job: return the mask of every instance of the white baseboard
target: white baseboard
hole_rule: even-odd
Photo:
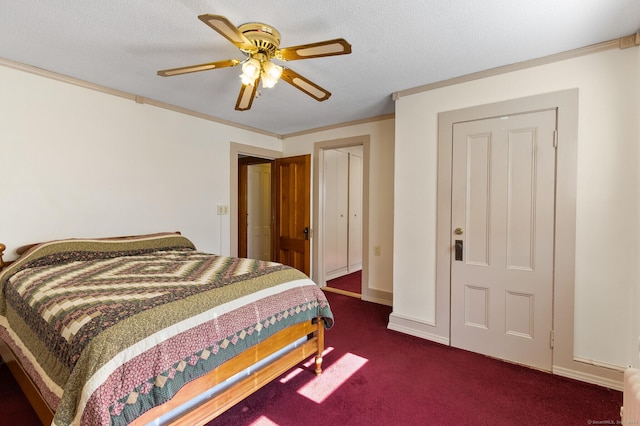
[[[392,330],[449,346],[451,341],[448,336],[444,336],[433,333],[435,324],[429,322],[391,313],[389,318],[388,329]],[[577,370],[556,366],[552,366],[552,373],[561,376],[619,391],[623,391],[623,379],[621,370],[619,380],[592,374]]]
[[[360,298],[364,301],[380,304],[388,306],[393,306],[393,294],[390,292],[372,289],[363,289],[363,292]]]
[[[349,272],[346,266],[335,270],[329,271],[325,273],[325,281],[327,281],[341,277],[349,274]]]
[[[421,320],[411,318],[392,313],[391,313],[389,318],[388,329],[411,335],[448,346],[450,343],[448,337],[435,334],[432,332],[434,328],[434,324]]]
[[[569,378],[588,383],[597,385],[611,389],[622,391],[623,389],[623,381],[622,377],[618,380],[611,379],[575,370],[569,369],[563,367],[553,366],[552,369],[553,374]]]

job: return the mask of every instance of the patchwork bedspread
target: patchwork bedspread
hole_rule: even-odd
[[[188,239],[176,234],[126,240],[67,240],[43,244],[32,249],[0,274],[0,336],[14,351],[55,412],[54,424],[58,425],[79,424],[127,424],[152,407],[166,402],[186,383],[201,376],[244,350],[290,325],[324,316],[327,328],[332,325],[333,317],[325,296],[310,279],[295,269],[276,263],[220,256],[198,252]]]

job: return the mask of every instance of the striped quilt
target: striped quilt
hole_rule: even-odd
[[[36,246],[0,274],[0,336],[14,351],[55,412],[54,425],[82,425],[127,424],[151,408],[167,401],[186,383],[201,376],[246,349],[290,325],[321,316],[325,318],[327,327],[332,326],[332,313],[324,295],[310,279],[295,269],[276,263],[220,256],[199,252],[188,239],[177,234],[165,234],[126,240],[65,240]]]

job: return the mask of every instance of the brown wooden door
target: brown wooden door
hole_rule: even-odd
[[[275,215],[274,246],[275,261],[292,266],[308,275],[310,274],[310,179],[311,155],[275,159],[273,198],[275,205],[274,211]]]

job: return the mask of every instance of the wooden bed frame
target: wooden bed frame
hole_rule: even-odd
[[[212,397],[169,423],[173,425],[203,425],[311,356],[315,355],[315,375],[321,374],[322,356],[324,349],[324,321],[321,317],[311,321],[293,325],[277,333],[260,343],[239,354],[202,377],[186,384],[173,398],[164,404],[153,408],[135,420],[132,425],[143,425],[159,417],[248,368],[302,338],[308,338],[305,342],[267,365],[253,372],[237,382],[228,389]],[[44,426],[51,424],[54,414],[35,385],[29,377],[10,348],[0,339],[0,355],[5,362],[40,419]],[[0,270],[9,265],[12,261],[3,261],[2,256],[6,246],[0,243]]]

